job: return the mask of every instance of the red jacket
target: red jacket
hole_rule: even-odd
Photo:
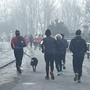
[[[11,47],[14,49],[21,49],[26,46],[26,42],[24,38],[21,36],[16,36],[12,38],[11,43]]]

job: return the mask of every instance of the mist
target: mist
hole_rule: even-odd
[[[20,30],[22,34],[44,34],[45,31],[49,26],[54,24],[55,26],[55,21],[58,20],[58,23],[63,22],[69,33],[74,33],[77,29],[81,29],[83,32],[87,32],[86,34],[90,35],[90,28],[89,30],[90,22],[90,0],[57,0],[0,0],[0,31],[1,37],[4,32],[4,35],[9,35],[14,34],[14,33],[16,29]],[[83,26],[87,26],[89,28],[83,28]],[[63,33],[66,32],[65,30]],[[86,30],[88,31],[83,31]]]

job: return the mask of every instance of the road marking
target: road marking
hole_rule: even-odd
[[[35,83],[27,82],[29,83],[23,83],[23,85],[33,85],[37,83]]]

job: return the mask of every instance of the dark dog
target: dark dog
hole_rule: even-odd
[[[38,63],[38,59],[35,57],[31,58],[30,66],[31,65],[32,66],[34,73],[36,70],[36,68]]]

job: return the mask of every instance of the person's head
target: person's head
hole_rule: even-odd
[[[15,33],[16,36],[19,36],[20,35],[20,31],[18,30],[16,30]]]
[[[48,28],[45,32],[45,34],[48,38],[51,34],[51,32]]]
[[[64,34],[61,34],[62,38],[64,38]]]
[[[55,37],[56,40],[62,39],[62,35],[61,34],[57,34]]]
[[[77,30],[76,33],[76,35],[81,35],[81,30]]]

